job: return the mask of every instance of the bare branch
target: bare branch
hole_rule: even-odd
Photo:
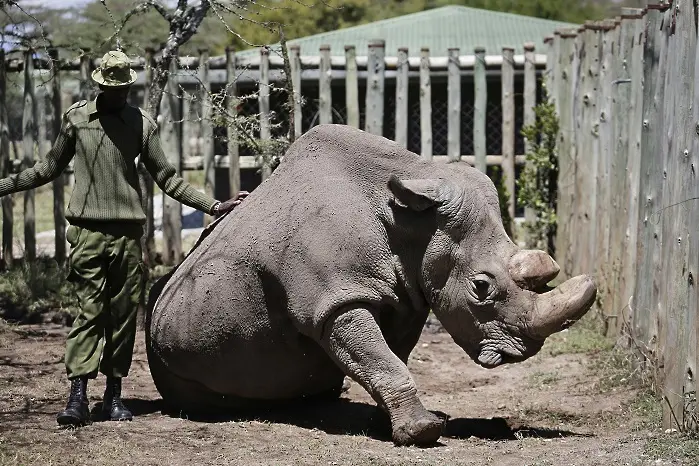
[[[168,22],[172,22],[173,18],[173,16],[166,8],[166,7],[159,2],[155,0],[150,0],[150,2],[149,2],[154,9]]]
[[[245,44],[251,47],[261,47],[266,44],[254,44],[250,42],[240,34],[232,30],[225,20],[215,7],[220,8],[229,13],[236,14],[236,12],[226,5],[212,0],[211,4],[211,8],[214,12],[219,20],[224,26],[228,32],[236,37]],[[240,20],[246,21],[267,29],[272,32],[275,30],[266,23],[261,22],[239,15]],[[274,9],[270,7],[264,6],[266,9]]]
[[[284,73],[286,78],[284,86],[287,94],[287,103],[286,103],[289,121],[289,124],[287,138],[289,143],[293,143],[295,139],[295,134],[294,107],[295,103],[290,61],[289,58],[287,44],[283,28],[280,24],[279,26],[279,30],[281,49],[284,61]]]
[[[182,27],[181,41],[178,46],[187,41],[194,35],[201,24],[211,6],[210,0],[201,0],[200,6],[191,7],[188,9],[184,17],[185,21]]]
[[[116,37],[117,41],[117,48],[120,48],[120,34],[130,19],[134,16],[147,13],[151,8],[157,11],[164,19],[170,23],[174,21],[174,17],[158,0],[148,0],[136,6],[125,14],[121,20],[121,24],[117,25],[111,11],[106,4],[106,0],[100,0],[100,1],[108,13],[114,25],[115,33],[105,39],[100,45],[101,46],[109,42]]]

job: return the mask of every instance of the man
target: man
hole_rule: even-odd
[[[73,285],[81,308],[66,341],[65,365],[71,385],[67,407],[56,417],[59,425],[82,425],[90,419],[86,384],[101,371],[107,378],[103,402],[103,416],[111,420],[132,420],[132,414],[121,401],[121,380],[129,373],[136,331],[136,315],[143,284],[143,266],[140,240],[146,219],[141,202],[142,197],[137,176],[136,159],[139,155],[146,168],[163,191],[176,200],[206,213],[217,216],[234,209],[248,193],[242,191],[234,198],[222,203],[198,191],[178,176],[162,150],[156,123],[145,111],[126,102],[130,87],[136,79],[127,56],[119,51],[109,51],[92,75],[102,91],[94,101],[76,103],[64,113],[60,133],[44,161],[0,181],[0,196],[41,186],[58,177],[74,156],[75,187],[65,214],[70,224],[66,236],[70,246],[68,279]]]

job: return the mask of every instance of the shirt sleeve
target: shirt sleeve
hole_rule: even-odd
[[[211,215],[216,200],[204,193],[200,192],[178,175],[175,168],[167,159],[162,149],[157,128],[151,127],[150,132],[147,137],[143,160],[144,165],[155,181],[158,186],[169,196],[181,203]]]
[[[33,166],[25,169],[19,173],[11,175],[3,179],[0,179],[0,197],[17,192],[37,188],[57,178],[67,166],[75,154],[75,131],[66,114],[64,114],[60,131],[58,136],[51,149],[48,153],[43,161],[38,162]]]

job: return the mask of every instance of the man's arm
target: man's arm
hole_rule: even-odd
[[[46,156],[44,161],[38,162],[33,166],[0,180],[0,197],[17,192],[37,188],[55,179],[61,174],[75,154],[75,134],[74,129],[64,113],[61,129],[57,138],[51,149]]]
[[[211,215],[218,216],[235,208],[249,193],[245,191],[236,194],[236,196],[224,202],[220,202],[197,190],[177,174],[175,168],[168,161],[162,149],[157,128],[150,128],[143,160],[145,166],[158,185],[165,193],[179,202]]]
[[[176,169],[167,159],[162,149],[157,128],[150,127],[146,147],[144,147],[143,162],[146,168],[151,175],[158,186],[169,196],[181,203],[208,214],[214,214],[214,206],[219,202],[208,195],[197,190],[176,173]]]

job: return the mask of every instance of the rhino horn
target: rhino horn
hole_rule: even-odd
[[[536,302],[531,321],[530,331],[533,337],[542,339],[567,328],[583,316],[595,301],[597,288],[591,276],[587,275],[582,275],[570,279],[548,292],[536,296]]]
[[[509,263],[509,272],[513,280],[521,287],[525,289],[532,290],[539,288],[546,284],[558,275],[560,268],[550,255],[543,251],[535,250],[521,250],[513,255]]]

